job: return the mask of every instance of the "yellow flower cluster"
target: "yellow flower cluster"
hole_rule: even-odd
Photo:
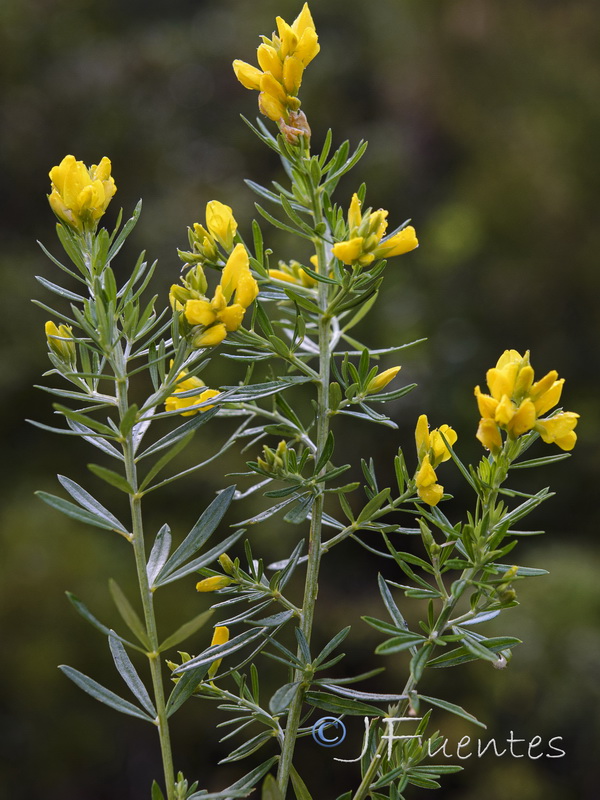
[[[186,263],[216,263],[219,259],[218,244],[229,254],[233,248],[234,238],[237,231],[237,223],[233,215],[232,208],[218,201],[214,200],[206,204],[206,227],[197,222],[188,231],[190,251],[178,251],[180,258]]]
[[[206,411],[215,406],[210,405],[200,409],[186,410],[193,406],[203,403],[218,395],[219,391],[212,389],[206,389],[203,381],[197,377],[194,376],[186,378],[187,372],[185,370],[178,375],[179,382],[173,395],[167,398],[165,402],[165,408],[167,412],[180,411],[182,416],[191,416],[197,413],[201,410]],[[196,393],[181,397],[183,393],[192,391],[196,389]]]
[[[369,209],[361,213],[361,203],[356,192],[352,198],[348,214],[348,238],[344,241],[334,244],[332,249],[333,255],[342,261],[345,265],[357,264],[362,267],[367,267],[377,258],[387,258],[404,254],[419,246],[414,227],[408,226],[397,233],[384,239],[387,227],[388,210],[380,209],[374,212]]]
[[[302,80],[304,70],[318,53],[320,49],[314,23],[307,2],[291,26],[280,17],[276,17],[277,33],[273,33],[271,39],[261,35],[262,43],[257,50],[257,58],[260,69],[240,60],[234,60],[233,65],[236,76],[245,88],[259,91],[259,108],[262,114],[274,121],[293,124],[297,121],[296,113],[300,107],[300,102],[297,96]]]
[[[226,336],[228,332],[235,331],[241,326],[246,311],[258,294],[258,285],[250,270],[248,252],[242,244],[236,244],[221,274],[220,284],[217,286],[212,300],[202,297],[187,299],[183,308],[184,317],[191,326],[198,327],[197,335],[193,339],[194,347],[210,347],[219,344]],[[176,296],[172,287],[171,295]]]
[[[95,230],[98,221],[104,213],[116,191],[116,186],[111,174],[111,161],[104,156],[98,165],[93,165],[88,169],[82,161],[77,161],[73,155],[67,155],[58,166],[54,166],[49,173],[51,181],[51,192],[48,198],[52,209],[59,218],[80,233],[86,230]]]
[[[451,454],[442,436],[446,439],[447,443],[452,447],[457,440],[457,434],[449,425],[443,425],[436,429],[430,431],[427,416],[422,414],[418,420],[415,433],[416,444],[419,466],[415,478],[418,493],[420,498],[431,506],[436,506],[443,496],[443,486],[437,483],[437,477],[435,469],[439,464],[451,458]]]
[[[553,370],[534,383],[534,372],[529,361],[529,350],[522,356],[515,350],[505,350],[495,367],[487,371],[486,379],[490,394],[483,394],[478,385],[474,390],[481,416],[477,437],[486,448],[494,453],[498,452],[502,446],[501,431],[505,431],[512,440],[532,430],[537,431],[545,443],[555,443],[563,450],[571,450],[575,445],[577,437],[574,431],[579,415],[572,412],[560,412],[549,418],[540,418],[559,403],[565,379],[558,379],[558,373]]]
[[[305,270],[299,262],[293,260],[288,263],[280,261],[277,269],[269,269],[269,276],[274,279],[298,285],[307,288],[313,288],[317,285],[317,281],[310,275]]]

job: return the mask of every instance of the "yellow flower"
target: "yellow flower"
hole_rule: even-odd
[[[358,196],[355,192],[352,198],[348,213],[348,239],[335,243],[332,249],[333,255],[347,265],[356,264],[362,267],[367,267],[377,258],[387,258],[406,253],[419,246],[414,227],[408,226],[397,233],[384,239],[384,235],[387,228],[387,210],[381,209],[373,212],[368,208],[363,214]]]
[[[211,643],[211,646],[223,645],[229,641],[229,629],[225,626],[219,626],[215,628]],[[222,660],[221,657],[211,664],[208,670],[208,677],[212,679],[218,670]]]
[[[305,288],[313,288],[317,285],[317,281],[310,275],[306,271],[298,261],[292,260],[288,263],[280,261],[278,269],[269,269],[269,276],[274,279],[299,285]]]
[[[429,456],[426,454],[419,468],[415,477],[416,484],[419,496],[422,500],[432,506],[436,506],[443,496],[443,486],[437,483],[437,477],[435,471],[429,461]]]
[[[560,448],[566,451],[570,451],[574,448],[577,438],[574,429],[576,427],[579,415],[573,412],[560,412],[550,418],[537,421],[535,428],[539,433],[544,442],[557,444]]]
[[[51,320],[46,322],[45,327],[45,331],[49,348],[62,362],[74,363],[76,356],[76,346],[73,338],[72,329],[70,326],[62,324],[58,326]]]
[[[212,236],[217,239],[224,249],[229,252],[233,247],[233,239],[237,230],[237,223],[233,215],[232,208],[218,201],[214,200],[208,203],[206,209],[206,220],[208,229]]]
[[[49,202],[55,214],[63,221],[79,232],[86,230],[94,230],[116,191],[116,186],[111,174],[111,161],[104,156],[98,165],[93,165],[88,169],[82,161],[77,161],[73,155],[67,155],[58,166],[52,168],[49,175],[52,182]]]
[[[220,576],[216,575],[202,580],[196,584],[196,590],[199,592],[213,592],[226,587],[232,583],[232,579],[226,576]]]
[[[198,390],[206,388],[204,382],[200,379],[194,376],[186,378],[187,371],[184,371],[179,374],[177,388],[174,393],[165,400],[165,408],[167,412],[174,411],[180,411],[182,416],[190,416],[202,411],[206,411],[215,406],[210,405],[201,409],[185,410],[211,399],[219,394],[218,390],[208,389],[201,392]],[[185,392],[190,392],[198,389],[195,393],[185,397],[179,396]]]
[[[396,376],[400,370],[402,366],[397,366],[388,369],[376,375],[368,384],[366,388],[367,393],[371,394],[379,392],[389,384]]]
[[[434,469],[440,464],[452,457],[446,442],[452,447],[457,440],[457,433],[449,426],[444,424],[437,429],[429,430],[427,415],[419,415],[415,432],[415,439],[419,463],[419,467],[415,476],[416,487],[420,498],[425,502],[433,506],[439,502],[443,495],[443,486],[437,483],[437,476]]]
[[[559,379],[556,371],[552,370],[538,381],[534,383],[534,371],[529,362],[529,350],[523,356],[517,350],[506,350],[499,359],[495,367],[487,371],[486,378],[490,394],[482,393],[479,386],[475,387],[475,394],[481,419],[476,436],[491,453],[497,453],[502,445],[501,430],[506,431],[509,436],[514,439],[532,430],[538,431],[545,442],[554,443],[565,450],[574,448],[576,436],[573,430],[579,416],[568,411],[547,419],[538,419],[544,414],[559,403],[565,379]]]
[[[224,323],[218,323],[208,328],[193,339],[193,346],[197,348],[204,348],[217,346],[219,344],[227,337],[227,329]]]
[[[291,25],[280,17],[276,17],[277,33],[273,33],[272,38],[262,36],[262,43],[257,50],[257,59],[261,70],[241,60],[234,60],[233,67],[236,77],[245,88],[259,91],[259,108],[262,114],[284,126],[289,123],[293,124],[300,105],[297,95],[301,85],[304,69],[317,54],[320,48],[314,23],[307,3]],[[284,131],[291,142],[299,134],[310,136],[309,127],[298,126],[295,134]]]

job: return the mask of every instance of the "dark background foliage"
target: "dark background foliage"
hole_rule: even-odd
[[[600,6],[588,0],[494,3],[489,0],[315,0],[312,6],[323,49],[306,74],[302,97],[318,145],[331,125],[337,140],[369,138],[367,155],[339,193],[344,205],[361,180],[368,180],[370,205],[388,208],[393,224],[411,215],[422,243],[417,252],[390,263],[378,310],[360,331],[371,348],[427,336],[428,342],[402,355],[402,378],[420,387],[393,409],[399,432],[353,425],[344,434],[346,453],[379,458],[383,484],[399,443],[410,453],[416,415],[427,412],[433,425],[449,422],[458,430],[460,450],[468,460],[479,458],[473,389],[504,348],[530,349],[539,375],[555,367],[566,380],[565,406],[582,414],[574,459],[523,477],[523,488],[552,484],[559,494],[534,515],[533,527],[545,527],[549,535],[525,541],[515,559],[551,570],[549,575],[518,588],[522,606],[507,613],[499,630],[525,639],[507,670],[498,673],[482,662],[429,678],[428,691],[460,701],[489,724],[482,738],[544,738],[563,736],[564,759],[471,757],[463,774],[445,784],[438,797],[531,800],[590,800],[598,796],[595,746],[600,730],[597,677],[600,659],[596,490],[600,433],[597,400],[598,349],[600,133]],[[46,200],[48,169],[70,151],[89,164],[108,154],[119,189],[114,205],[130,210],[141,194],[145,212],[121,259],[124,270],[142,248],[160,261],[156,290],[164,293],[179,273],[175,250],[212,197],[231,204],[246,231],[254,203],[242,177],[265,181],[279,177],[279,167],[239,120],[239,112],[254,116],[256,98],[235,82],[230,65],[234,57],[252,60],[258,32],[271,32],[276,13],[291,21],[301,6],[290,0],[194,0],[104,0],[4,0],[0,6],[0,169],[3,185],[0,221],[2,442],[0,622],[3,646],[3,680],[0,689],[0,794],[19,800],[147,799],[150,779],[160,772],[154,731],[94,703],[61,676],[54,665],[67,662],[120,690],[103,639],[71,611],[62,592],[68,587],[112,626],[120,624],[105,591],[108,575],[131,586],[130,558],[124,543],[98,531],[81,529],[31,498],[35,488],[55,491],[57,470],[103,492],[84,468],[89,455],[65,436],[58,441],[24,424],[24,417],[51,420],[49,397],[30,388],[46,368],[42,313],[28,302],[30,297],[47,300],[33,275],[54,276],[34,238],[57,250]],[[362,612],[382,615],[374,578],[378,564],[348,546],[325,563],[317,641],[352,622],[347,671],[374,666],[376,637],[357,619]],[[213,764],[222,755],[211,727],[212,709],[192,703],[175,718],[175,745],[185,773],[214,789],[237,771],[215,778]],[[212,472],[169,489],[152,509],[151,527],[167,518],[181,536],[238,460],[231,456]],[[353,772],[307,738],[301,742],[316,800],[326,800],[351,782]],[[276,523],[254,533],[256,549],[272,559],[289,551],[300,531]],[[189,585],[165,594],[164,619],[183,621],[206,606]],[[216,424],[194,442],[190,460],[213,447],[225,429]],[[447,513],[456,515],[467,496],[448,466],[443,483],[458,497]],[[405,664],[391,659],[381,685],[398,692]],[[216,357],[209,371],[215,385],[239,378]],[[441,727],[451,740],[478,733],[447,719]],[[345,751],[337,756],[356,756],[361,730],[358,720]],[[204,647],[206,635],[190,643],[190,649]],[[294,255],[284,243],[280,255]]]

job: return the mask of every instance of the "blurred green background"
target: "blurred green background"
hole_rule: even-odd
[[[370,139],[368,153],[338,194],[344,205],[362,180],[368,180],[370,205],[389,209],[393,226],[410,215],[422,241],[419,251],[390,263],[378,313],[360,331],[371,348],[427,336],[428,342],[402,355],[403,379],[420,387],[394,408],[399,432],[352,425],[345,437],[349,454],[379,457],[383,482],[399,443],[410,453],[416,415],[426,411],[433,425],[452,423],[465,459],[479,459],[473,389],[504,348],[530,349],[538,376],[555,367],[566,380],[565,407],[582,415],[574,459],[523,477],[524,489],[550,485],[559,491],[531,520],[549,535],[528,540],[514,556],[521,563],[550,570],[550,575],[520,585],[521,606],[507,613],[497,630],[524,638],[508,669],[500,673],[481,663],[428,678],[427,689],[466,705],[489,725],[482,737],[563,738],[564,758],[473,758],[436,796],[464,800],[595,800],[598,796],[600,610],[597,493],[600,437],[598,407],[600,201],[600,5],[589,0],[495,3],[490,0],[316,0],[311,4],[323,50],[306,73],[301,96],[318,146],[330,125],[337,141]],[[144,214],[120,261],[125,271],[142,248],[161,261],[155,290],[164,293],[179,273],[175,250],[210,198],[229,203],[247,232],[255,200],[241,179],[268,181],[280,177],[280,167],[238,118],[256,114],[256,98],[234,81],[232,59],[252,60],[260,32],[270,33],[277,13],[292,21],[301,4],[290,0],[170,0],[2,0],[0,7],[0,171],[3,181],[0,233],[3,482],[0,524],[0,623],[4,656],[0,692],[0,795],[17,800],[148,800],[150,780],[161,772],[153,730],[106,709],[79,692],[55,667],[68,662],[121,692],[104,639],[73,613],[63,594],[71,589],[111,626],[120,624],[105,589],[109,575],[131,587],[131,566],[125,544],[100,531],[83,529],[32,499],[34,489],[56,490],[55,471],[103,492],[84,468],[90,456],[68,437],[54,438],[25,424],[24,417],[51,421],[50,398],[31,387],[47,367],[43,327],[46,316],[28,298],[48,300],[33,275],[58,278],[34,241],[36,237],[58,253],[47,199],[49,169],[68,152],[89,164],[108,154],[119,190],[108,217],[144,198]],[[382,616],[374,575],[378,565],[348,546],[325,564],[318,641],[352,621],[348,670],[373,667],[376,636],[357,619],[362,612]],[[212,709],[192,702],[173,719],[179,768],[214,789],[239,772],[215,775],[214,762],[223,755],[211,731]],[[238,461],[233,455],[207,475],[173,486],[152,507],[150,525],[156,529],[166,518],[181,536]],[[308,739],[299,748],[310,767],[315,800],[328,800],[352,782],[354,773]],[[181,622],[207,606],[190,583],[165,595],[164,620]],[[256,532],[256,548],[270,560],[288,551],[298,533],[275,524]],[[195,442],[189,460],[214,446],[226,428],[217,424]],[[382,687],[398,692],[406,665],[390,660]],[[441,480],[458,498],[448,512],[458,514],[465,493],[448,465]],[[209,372],[215,385],[239,378],[220,361],[216,358]],[[479,734],[448,719],[442,729],[452,738]],[[357,723],[344,752],[338,757],[354,758],[362,727]],[[189,649],[206,645],[204,631]]]

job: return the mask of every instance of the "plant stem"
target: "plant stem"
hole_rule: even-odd
[[[130,495],[130,508],[132,524],[132,539],[140,594],[149,646],[147,654],[150,666],[155,705],[157,712],[156,724],[158,728],[166,789],[167,800],[175,800],[175,778],[161,668],[157,627],[153,604],[153,595],[149,585],[146,568],[146,558],[141,504],[142,496],[138,492],[138,480],[134,452],[133,434],[131,430],[124,438],[122,445],[127,480],[133,489],[135,494]],[[128,408],[128,382],[125,367],[117,373],[116,383],[120,417],[122,419]]]
[[[315,463],[324,449],[329,431],[329,394],[331,347],[331,318],[327,312],[329,296],[328,283],[318,282],[318,300],[321,313],[318,322],[319,360],[319,378],[317,382],[316,443]],[[321,537],[324,502],[323,487],[319,486],[311,514],[307,567],[300,630],[310,645],[317,594],[321,553]],[[302,670],[296,670],[295,680],[302,682],[290,706],[285,732],[278,772],[278,783],[283,798],[286,793],[305,694],[310,684]],[[311,209],[315,227],[324,221],[319,186],[314,186],[307,168],[305,175],[311,188]],[[318,264],[317,271],[327,274],[327,257],[324,240],[319,237],[314,241]],[[325,464],[320,474],[327,468]]]

